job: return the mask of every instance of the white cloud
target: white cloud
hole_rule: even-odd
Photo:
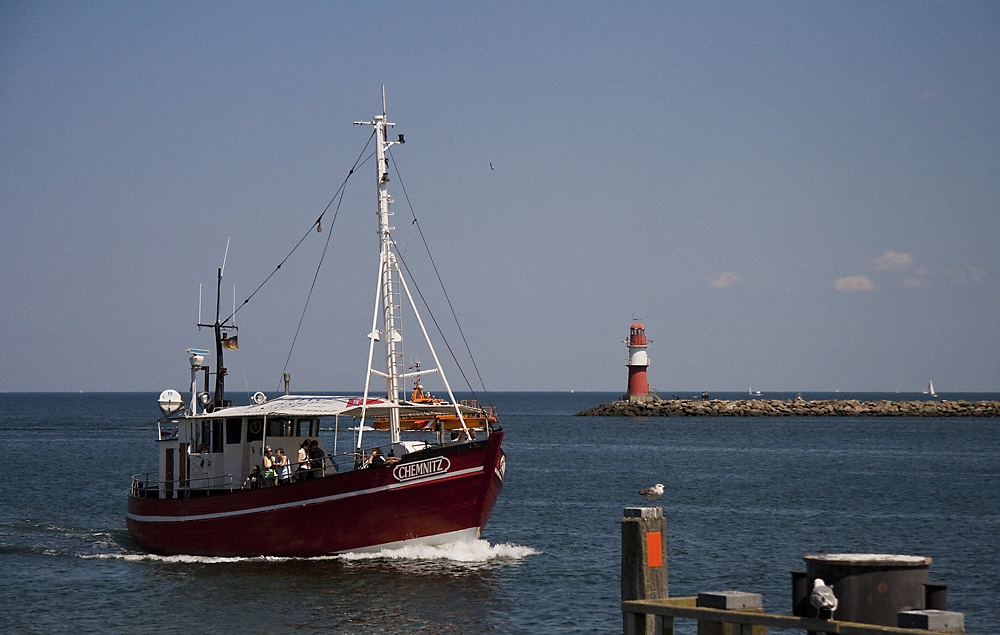
[[[839,291],[850,292],[865,292],[874,290],[875,287],[871,280],[865,275],[860,275],[856,276],[848,276],[837,279],[834,283],[834,288]]]
[[[710,285],[715,288],[722,289],[727,289],[731,287],[736,283],[742,281],[741,277],[731,272],[723,271],[717,278],[709,280]]]
[[[873,265],[876,270],[885,271],[897,271],[905,269],[911,266],[915,260],[907,253],[898,253],[893,251],[889,251],[873,261]]]

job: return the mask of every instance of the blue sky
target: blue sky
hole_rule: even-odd
[[[1000,391],[1000,6],[988,2],[548,3],[75,3],[0,2],[0,298],[0,391],[97,391],[185,389],[188,347],[210,347],[210,333],[197,330],[198,284],[204,284],[206,318],[216,269],[231,238],[223,296],[231,307],[233,284],[240,301],[273,270],[329,202],[370,135],[354,123],[379,113],[384,83],[390,119],[408,143],[392,149],[406,193],[392,177],[396,234],[439,321],[449,322],[413,227],[408,198],[432,251],[488,390],[620,390],[626,385],[624,337],[634,316],[648,327],[651,386],[665,393],[694,390],[922,390],[931,379],[938,391]],[[373,169],[369,163],[350,179],[336,223],[314,234],[238,316],[241,350],[227,359],[230,391],[276,390],[324,241],[330,248],[288,366],[295,390],[356,391],[363,383],[377,259]],[[405,322],[408,360],[430,362],[411,320]]]

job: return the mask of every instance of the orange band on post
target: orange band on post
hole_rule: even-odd
[[[660,532],[648,532],[646,535],[647,557],[647,566],[652,567],[662,567],[662,545]]]

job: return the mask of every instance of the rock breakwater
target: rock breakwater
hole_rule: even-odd
[[[579,412],[576,416],[680,417],[685,416],[744,417],[822,416],[886,417],[1000,417],[1000,401],[944,401],[940,400],[920,401],[800,400],[766,400],[762,399],[738,400],[661,400],[643,402],[615,401]]]

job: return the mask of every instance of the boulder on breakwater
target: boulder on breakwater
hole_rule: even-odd
[[[578,412],[576,416],[678,417],[685,416],[739,417],[830,416],[873,417],[1000,417],[1000,401],[948,401],[938,400],[922,401],[800,400],[770,400],[762,399],[740,400],[672,400],[655,399],[643,402],[619,400]]]

